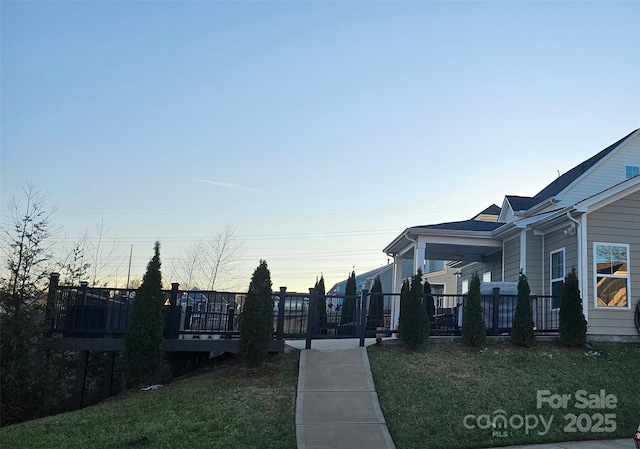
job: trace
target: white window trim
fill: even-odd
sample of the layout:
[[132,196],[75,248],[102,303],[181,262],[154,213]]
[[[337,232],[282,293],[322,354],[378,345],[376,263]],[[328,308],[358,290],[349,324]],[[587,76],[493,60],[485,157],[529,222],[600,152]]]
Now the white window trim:
[[[549,287],[549,293],[553,295],[553,290],[552,290],[554,282],[560,281],[564,282],[566,275],[566,251],[564,246],[555,250],[549,252],[549,274],[550,278]],[[553,278],[553,255],[558,253],[562,253],[563,272],[561,277]],[[552,302],[550,302],[550,310],[559,310],[559,307],[557,308],[552,307]]]
[[[601,310],[614,310],[627,311],[631,309],[631,284],[630,261],[630,244],[605,242],[593,242],[593,296],[594,308]],[[625,247],[627,256],[627,272],[626,276],[608,275],[597,274],[597,267],[596,248],[598,245],[617,246]],[[598,306],[597,283],[597,276],[618,279],[622,279],[626,278],[626,287],[627,303],[626,307],[610,306]]]
[[[492,282],[491,271],[487,271],[482,274],[482,282]],[[488,280],[485,280],[485,279],[487,276],[488,274]]]
[[[461,283],[461,294],[467,294],[469,290],[469,280],[467,279],[468,280],[463,280]],[[466,290],[465,292],[465,288],[466,286]]]

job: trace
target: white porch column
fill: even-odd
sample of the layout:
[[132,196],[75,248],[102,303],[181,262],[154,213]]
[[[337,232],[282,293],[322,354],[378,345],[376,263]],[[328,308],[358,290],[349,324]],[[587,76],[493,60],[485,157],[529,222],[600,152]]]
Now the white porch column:
[[[393,277],[392,284],[393,284],[392,293],[400,293],[402,282],[402,263],[403,261],[402,256],[395,255],[394,258]],[[399,320],[400,306],[400,296],[396,295],[391,297],[391,322],[390,326],[392,330],[397,330]],[[396,338],[397,338],[397,334],[391,334]]]
[[412,275],[416,274],[419,268],[424,272],[424,266],[426,246],[426,242],[419,237],[418,238],[414,247],[414,258],[413,271]]

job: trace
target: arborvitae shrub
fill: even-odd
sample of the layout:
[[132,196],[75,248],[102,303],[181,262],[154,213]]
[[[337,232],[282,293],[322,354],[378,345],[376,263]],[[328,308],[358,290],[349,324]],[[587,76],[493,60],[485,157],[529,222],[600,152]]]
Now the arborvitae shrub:
[[130,323],[125,338],[123,355],[123,373],[128,386],[138,387],[161,381],[158,377],[161,361],[161,350],[163,334],[163,319],[162,312],[165,300],[162,288],[160,253],[160,243],[156,241],[154,249],[155,253],[149,263],[141,285],[136,294],[131,307]]
[[341,324],[344,325],[356,321],[356,310],[355,312],[356,305],[357,289],[355,272],[353,270],[347,282],[345,292],[345,296],[343,302],[341,314]]
[[321,275],[320,280],[316,282],[315,287],[317,295],[316,298],[317,299],[316,320],[320,329],[326,332],[327,320],[326,300],[326,296],[325,285],[323,275]]
[[376,275],[370,294],[367,322],[367,328],[374,329],[384,325],[384,315],[383,317],[384,299],[380,277]]
[[577,275],[574,268],[565,278],[562,290],[559,317],[559,329],[561,341],[568,346],[575,347],[581,347],[586,344],[587,322],[584,316]]
[[435,305],[433,296],[432,296],[430,284],[426,279],[424,285],[424,299],[425,307],[428,319],[430,323],[433,321],[435,313]]
[[422,272],[418,269],[418,273],[412,277],[411,282],[405,281],[402,288],[400,307],[399,328],[400,338],[404,345],[410,349],[416,349],[422,345],[430,335],[429,323],[423,299]]
[[535,337],[533,315],[533,311],[531,306],[530,293],[530,288],[526,276],[521,272],[519,277],[517,306],[515,311],[511,336],[513,341],[517,344],[525,346],[530,346],[533,344]]
[[266,261],[262,260],[253,274],[240,316],[240,335],[239,348],[241,357],[251,367],[259,366],[267,359],[270,342],[273,338],[274,308],[272,293],[272,283]]
[[484,322],[482,310],[480,286],[480,280],[476,272],[471,279],[469,291],[465,302],[463,314],[462,337],[465,344],[473,346],[478,346],[484,343],[486,336],[486,326]]

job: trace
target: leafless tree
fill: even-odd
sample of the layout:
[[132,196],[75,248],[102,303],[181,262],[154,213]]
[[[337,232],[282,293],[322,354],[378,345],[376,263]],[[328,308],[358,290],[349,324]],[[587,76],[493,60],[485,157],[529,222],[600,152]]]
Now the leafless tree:
[[116,236],[110,245],[107,244],[107,236],[111,229],[105,227],[103,218],[96,226],[96,236],[94,242],[89,244],[89,258],[91,262],[90,285],[96,286],[102,283],[103,284],[111,278],[116,278],[118,269],[124,264],[124,259],[118,263],[111,273],[108,268],[114,265],[114,258],[119,246],[119,241]]
[[171,277],[180,283],[181,288],[186,289],[194,288],[216,290],[220,291],[237,289],[243,279],[239,276],[238,267],[244,242],[240,237],[236,227],[226,224],[220,228],[214,231],[210,238],[194,241],[185,247],[182,255],[175,261]]
[[211,290],[236,290],[239,282],[238,266],[244,241],[240,237],[237,228],[228,223],[221,228],[215,231],[209,242],[209,247],[208,256],[206,260],[209,273],[208,285]]

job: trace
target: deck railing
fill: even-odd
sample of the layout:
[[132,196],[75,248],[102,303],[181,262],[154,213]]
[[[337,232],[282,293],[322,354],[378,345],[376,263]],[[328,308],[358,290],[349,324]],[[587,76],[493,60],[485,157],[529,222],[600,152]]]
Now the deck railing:
[[[283,288],[274,294],[274,338],[326,338],[371,337],[393,334],[392,314],[393,304],[399,306],[399,294],[382,294],[382,312],[372,312],[370,306],[373,295],[365,290],[358,296],[332,295],[318,296],[313,288],[307,293],[292,293]],[[136,290],[105,288],[90,288],[85,282],[79,286],[57,286],[57,279],[52,278],[47,305],[51,333],[67,337],[123,337],[128,327],[131,307],[136,295]],[[164,292],[164,338],[205,339],[230,339],[239,337],[239,320],[246,293],[186,290],[179,290],[178,284],[172,284],[172,289]],[[432,335],[460,335],[466,295],[433,294],[433,311],[429,315]],[[492,294],[482,296],[483,315],[488,335],[508,334],[511,330],[517,302],[516,295],[501,295],[497,289]],[[534,295],[531,300],[536,333],[557,333],[558,327],[557,297]]]

